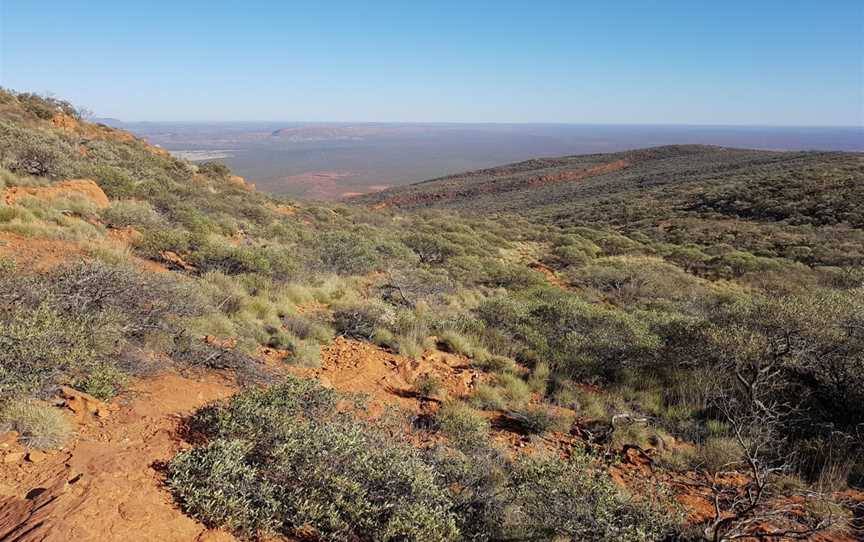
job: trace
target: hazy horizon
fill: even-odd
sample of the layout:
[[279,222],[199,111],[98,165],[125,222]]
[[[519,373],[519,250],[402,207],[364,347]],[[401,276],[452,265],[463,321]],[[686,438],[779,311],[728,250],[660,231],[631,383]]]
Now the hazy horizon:
[[570,124],[558,123],[355,123],[274,122],[145,122],[116,124],[184,158],[195,160],[218,159],[265,191],[314,199],[335,199],[476,169],[491,167],[533,158],[622,151],[642,147],[675,144],[709,144],[770,150],[825,150],[864,151],[864,130],[857,127],[770,127]]
[[360,120],[270,119],[249,119],[229,120],[221,119],[207,120],[171,119],[143,120],[118,118],[94,114],[86,119],[92,122],[116,121],[122,124],[154,124],[167,125],[171,124],[188,125],[232,125],[253,124],[258,125],[269,124],[280,125],[307,124],[348,125],[463,125],[480,126],[484,125],[517,126],[567,126],[590,127],[614,126],[621,127],[682,127],[705,128],[759,128],[844,129],[858,130],[864,135],[864,124],[837,124],[813,125],[791,124],[707,124],[694,123],[626,122],[569,122],[535,121],[510,122],[504,121],[438,121],[416,120],[392,121]]

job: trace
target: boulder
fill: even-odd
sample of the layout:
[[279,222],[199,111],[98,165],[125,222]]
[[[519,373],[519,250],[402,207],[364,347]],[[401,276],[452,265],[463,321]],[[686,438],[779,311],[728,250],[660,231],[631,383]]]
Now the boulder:
[[32,463],[40,463],[47,459],[48,455],[44,452],[40,450],[32,450],[27,453],[26,459]]

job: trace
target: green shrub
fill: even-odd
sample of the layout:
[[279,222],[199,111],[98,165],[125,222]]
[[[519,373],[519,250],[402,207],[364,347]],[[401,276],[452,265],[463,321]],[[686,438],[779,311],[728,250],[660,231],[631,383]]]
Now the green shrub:
[[551,370],[547,362],[538,362],[532,370],[527,383],[529,388],[533,392],[543,394],[545,395],[549,383],[549,379],[551,374]]
[[[49,95],[41,95],[33,93],[12,93],[17,101],[22,107],[26,111],[38,118],[44,120],[50,119],[59,112],[68,115],[74,119],[80,120],[80,115],[78,111],[71,103],[54,97]],[[4,90],[1,92],[8,92]]]
[[267,346],[277,349],[290,351],[294,349],[295,345],[295,338],[291,334],[280,331],[273,332],[267,341]]
[[429,264],[439,264],[444,263],[450,257],[460,254],[462,251],[458,245],[442,237],[436,235],[423,233],[417,233],[407,236],[403,241],[420,259],[421,262]]
[[490,425],[488,420],[465,403],[457,402],[447,402],[437,412],[435,421],[439,431],[446,437],[451,445],[460,449],[469,449],[476,448],[486,445],[489,437]]
[[278,247],[263,244],[234,246],[224,239],[216,237],[211,237],[194,249],[188,256],[188,262],[203,271],[219,271],[228,275],[234,275],[246,273],[255,273],[266,274],[277,280],[286,280],[296,272],[297,266],[287,253]]
[[0,397],[12,397],[45,392],[52,386],[86,378],[89,373],[98,367],[111,350],[119,332],[118,328],[111,322],[96,315],[69,315],[58,312],[45,303],[41,303],[35,309],[21,308],[13,310],[0,320]]
[[414,389],[421,397],[435,397],[443,390],[443,386],[439,378],[430,373],[424,373],[416,378],[414,382]]
[[505,356],[495,355],[490,355],[481,359],[473,359],[473,365],[487,372],[501,373],[512,372],[516,370],[516,362],[511,358]]
[[509,530],[510,536],[525,539],[559,539],[594,541],[623,541],[642,542],[646,540],[662,540],[674,530],[674,517],[662,503],[641,502],[627,498],[618,491],[604,472],[591,468],[585,458],[575,454],[574,459],[568,462],[540,456],[525,456],[516,463],[510,484],[514,500],[518,505]]
[[0,275],[5,276],[11,276],[17,269],[17,262],[13,259],[4,256],[0,256]]
[[470,357],[473,355],[475,348],[468,339],[454,330],[446,330],[439,334],[438,339],[439,347],[448,352],[461,354]]
[[498,388],[489,384],[481,383],[475,389],[470,399],[471,403],[481,408],[489,410],[503,410],[507,405]]
[[136,228],[151,229],[163,225],[164,220],[152,206],[149,202],[134,200],[121,200],[112,202],[110,207],[102,210],[100,214],[103,220],[107,225],[118,228],[131,226]]
[[320,265],[325,270],[344,275],[369,273],[379,268],[385,260],[384,255],[377,250],[377,246],[368,237],[358,233],[342,231],[332,231],[321,235],[317,241],[317,247]]
[[530,399],[531,391],[527,383],[520,377],[510,373],[502,373],[495,376],[495,382],[499,389],[504,399],[508,405],[514,406],[523,404]]
[[603,419],[607,417],[607,411],[603,401],[596,393],[591,393],[575,386],[567,387],[561,389],[556,396],[556,402],[561,405],[574,410],[581,416],[593,419]]
[[302,367],[319,367],[321,360],[321,345],[307,341],[299,341],[294,347],[292,362]]
[[333,326],[339,334],[358,339],[370,340],[380,328],[381,324],[387,320],[388,312],[384,307],[373,304],[354,304],[335,308],[333,312]]
[[178,333],[181,319],[199,314],[205,304],[188,286],[169,276],[144,273],[124,265],[111,265],[97,261],[62,266],[44,274],[35,276],[13,273],[0,277],[0,301],[11,309],[0,312],[0,396],[16,396],[44,393],[57,384],[68,384],[88,390],[104,398],[116,392],[123,383],[125,373],[134,372],[137,368],[120,354],[127,345],[143,343],[156,335]]
[[319,539],[336,541],[363,540],[456,540],[457,533],[446,490],[438,486],[433,472],[413,447],[335,413],[335,395],[312,381],[289,378],[284,384],[265,390],[251,390],[236,396],[223,406],[210,406],[195,416],[193,426],[211,438],[211,444],[178,455],[169,466],[169,485],[186,511],[209,524],[223,525],[246,535],[268,530],[292,535],[311,527]]
[[222,163],[215,161],[205,161],[197,164],[198,173],[216,179],[227,179],[231,174],[231,170]]
[[743,452],[741,447],[735,439],[727,437],[710,437],[698,448],[697,457],[699,464],[710,472],[715,472],[727,470],[733,470],[741,464]]
[[0,406],[0,430],[13,430],[19,433],[19,439],[28,447],[41,449],[56,448],[62,447],[72,434],[72,426],[61,410],[36,402],[24,400],[10,402]]
[[370,340],[375,345],[392,350],[398,350],[398,341],[394,334],[388,329],[381,327],[375,327],[373,330]]
[[247,460],[253,443],[243,440],[226,440],[218,439],[207,445],[177,455],[170,463],[168,484],[186,511],[209,525],[220,526],[241,534],[252,536],[261,531],[275,530],[281,527],[279,519],[282,509],[276,497],[277,488],[261,477],[259,469]]
[[74,383],[75,387],[99,399],[107,400],[119,393],[127,381],[128,375],[110,362],[104,362],[90,370],[87,375]]
[[479,283],[486,286],[496,288],[523,289],[542,284],[546,281],[541,274],[534,270],[521,265],[497,259],[490,259],[484,263],[484,268],[482,276],[478,280]]
[[72,157],[76,156],[76,150],[70,141],[53,133],[33,130],[28,130],[4,121],[0,121],[0,148],[4,149],[0,157],[0,165],[12,172],[21,175],[31,175],[56,179],[69,177],[73,170],[73,161]]
[[530,434],[544,434],[554,430],[564,430],[568,428],[569,420],[549,407],[544,405],[536,405],[507,411],[507,416],[516,423],[526,432]]

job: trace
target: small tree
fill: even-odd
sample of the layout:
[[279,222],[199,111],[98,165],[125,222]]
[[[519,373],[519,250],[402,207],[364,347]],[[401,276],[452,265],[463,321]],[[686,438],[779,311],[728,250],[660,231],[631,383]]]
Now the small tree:
[[[745,309],[743,316],[754,319],[748,322],[725,323],[711,332],[710,336],[719,356],[722,372],[729,378],[719,385],[713,404],[729,425],[731,435],[741,452],[742,464],[727,467],[742,467],[749,477],[744,485],[731,481],[720,472],[709,475],[709,486],[713,494],[714,518],[704,529],[705,538],[714,542],[722,542],[744,538],[759,539],[780,537],[803,539],[836,523],[838,519],[831,515],[816,517],[796,504],[778,504],[777,476],[792,470],[794,462],[783,426],[793,422],[799,411],[788,399],[786,372],[793,364],[799,368],[808,345],[794,328],[783,325],[770,314],[760,312],[766,304]],[[821,499],[819,494],[809,493],[807,499]],[[796,522],[790,527],[790,518],[794,513]],[[764,531],[765,526],[770,526],[771,531]]]

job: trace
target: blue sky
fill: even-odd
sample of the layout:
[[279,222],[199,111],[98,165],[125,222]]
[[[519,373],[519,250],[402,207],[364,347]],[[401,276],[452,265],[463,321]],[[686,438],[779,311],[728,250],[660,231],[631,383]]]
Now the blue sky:
[[185,1],[48,1],[0,0],[0,85],[18,90],[54,93],[103,115],[129,120],[287,120],[739,124],[768,125],[863,125],[864,117],[864,1],[691,1],[543,2],[395,2]]

